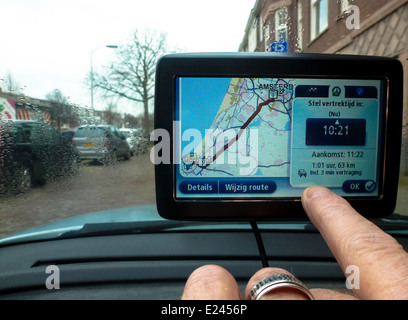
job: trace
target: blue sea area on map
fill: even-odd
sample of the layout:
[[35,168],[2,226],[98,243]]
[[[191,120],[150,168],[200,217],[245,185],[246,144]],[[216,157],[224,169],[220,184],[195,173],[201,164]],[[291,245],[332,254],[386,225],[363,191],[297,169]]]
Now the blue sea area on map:
[[261,123],[261,119],[258,115],[252,122],[249,127],[251,128],[255,128],[260,126],[262,122]]
[[[200,131],[203,139],[205,135],[205,130],[210,129],[227,92],[232,78],[179,78],[179,107],[179,112],[181,124],[181,129],[182,133],[188,129],[195,129]],[[190,142],[183,142],[183,147]]]

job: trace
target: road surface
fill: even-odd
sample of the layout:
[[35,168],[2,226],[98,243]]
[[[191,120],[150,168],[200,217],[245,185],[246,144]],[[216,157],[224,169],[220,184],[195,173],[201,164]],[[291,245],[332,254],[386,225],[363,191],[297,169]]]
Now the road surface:
[[84,161],[81,165],[77,176],[62,179],[34,188],[27,193],[14,196],[0,195],[0,238],[34,227],[66,218],[93,212],[140,205],[155,204],[154,171],[154,166],[150,161],[149,154],[138,157],[133,157],[128,161],[121,161],[115,166],[106,166],[90,161]]

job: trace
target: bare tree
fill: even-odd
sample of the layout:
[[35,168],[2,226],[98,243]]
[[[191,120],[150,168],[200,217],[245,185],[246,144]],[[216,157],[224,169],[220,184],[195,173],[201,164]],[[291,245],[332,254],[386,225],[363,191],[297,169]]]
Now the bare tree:
[[106,124],[114,125],[120,127],[122,123],[122,118],[118,110],[116,102],[112,101],[109,101],[103,113],[103,118]]
[[142,122],[140,118],[135,116],[131,114],[124,114],[124,117],[123,122],[126,128],[138,128],[140,127]]
[[52,108],[51,112],[52,120],[52,124],[56,127],[58,131],[61,131],[62,124],[67,121],[69,121],[72,116],[71,114],[72,110],[68,105],[68,98],[62,94],[61,90],[55,89],[45,95],[46,99],[50,101]]
[[9,72],[8,74],[7,72],[5,79],[3,79],[4,83],[3,87],[1,88],[7,92],[18,94],[22,93],[21,92],[21,88],[20,84],[16,81],[12,74]]
[[151,30],[147,30],[143,32],[134,31],[130,43],[116,50],[116,59],[106,70],[105,74],[94,74],[94,88],[99,89],[103,92],[106,97],[118,96],[124,98],[143,104],[143,130],[147,136],[149,132],[149,103],[154,97],[155,72],[157,60],[165,53],[166,49],[167,35]]

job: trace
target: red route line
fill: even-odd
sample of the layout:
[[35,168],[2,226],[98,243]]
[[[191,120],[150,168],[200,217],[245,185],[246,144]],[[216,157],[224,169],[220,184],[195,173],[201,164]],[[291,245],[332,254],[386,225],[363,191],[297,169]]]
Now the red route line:
[[264,106],[268,105],[273,102],[275,102],[275,98],[271,98],[260,104],[256,110],[241,128],[236,137],[227,144],[221,149],[217,152],[217,154],[213,157],[212,161],[204,166],[199,166],[200,168],[205,169],[209,167],[218,157],[235,143],[242,135],[244,131],[261,111]]

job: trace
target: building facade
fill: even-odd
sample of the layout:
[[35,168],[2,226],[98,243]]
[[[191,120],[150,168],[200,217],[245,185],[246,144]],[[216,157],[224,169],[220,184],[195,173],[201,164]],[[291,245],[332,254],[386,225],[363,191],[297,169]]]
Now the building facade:
[[84,108],[68,104],[59,103],[54,101],[33,98],[20,94],[16,94],[8,92],[2,92],[0,89],[0,121],[15,120],[28,120],[43,121],[53,126],[59,130],[64,130],[76,127],[79,123],[79,115],[86,115],[90,116],[90,111]]
[[312,53],[350,54],[385,56],[399,59],[403,63],[405,76],[402,159],[401,174],[408,175],[408,0],[257,0],[249,16],[243,40],[238,51],[247,52],[284,51]]
[[[110,124],[119,127],[141,128],[141,117],[136,117],[130,114],[123,115],[112,110],[107,110],[101,111],[73,104],[60,103],[55,101],[34,98],[19,94],[7,92],[3,92],[0,87],[0,122],[11,120],[28,120],[41,121],[53,126],[60,131],[72,130],[82,124]],[[153,121],[151,118],[150,122],[153,126]]]

